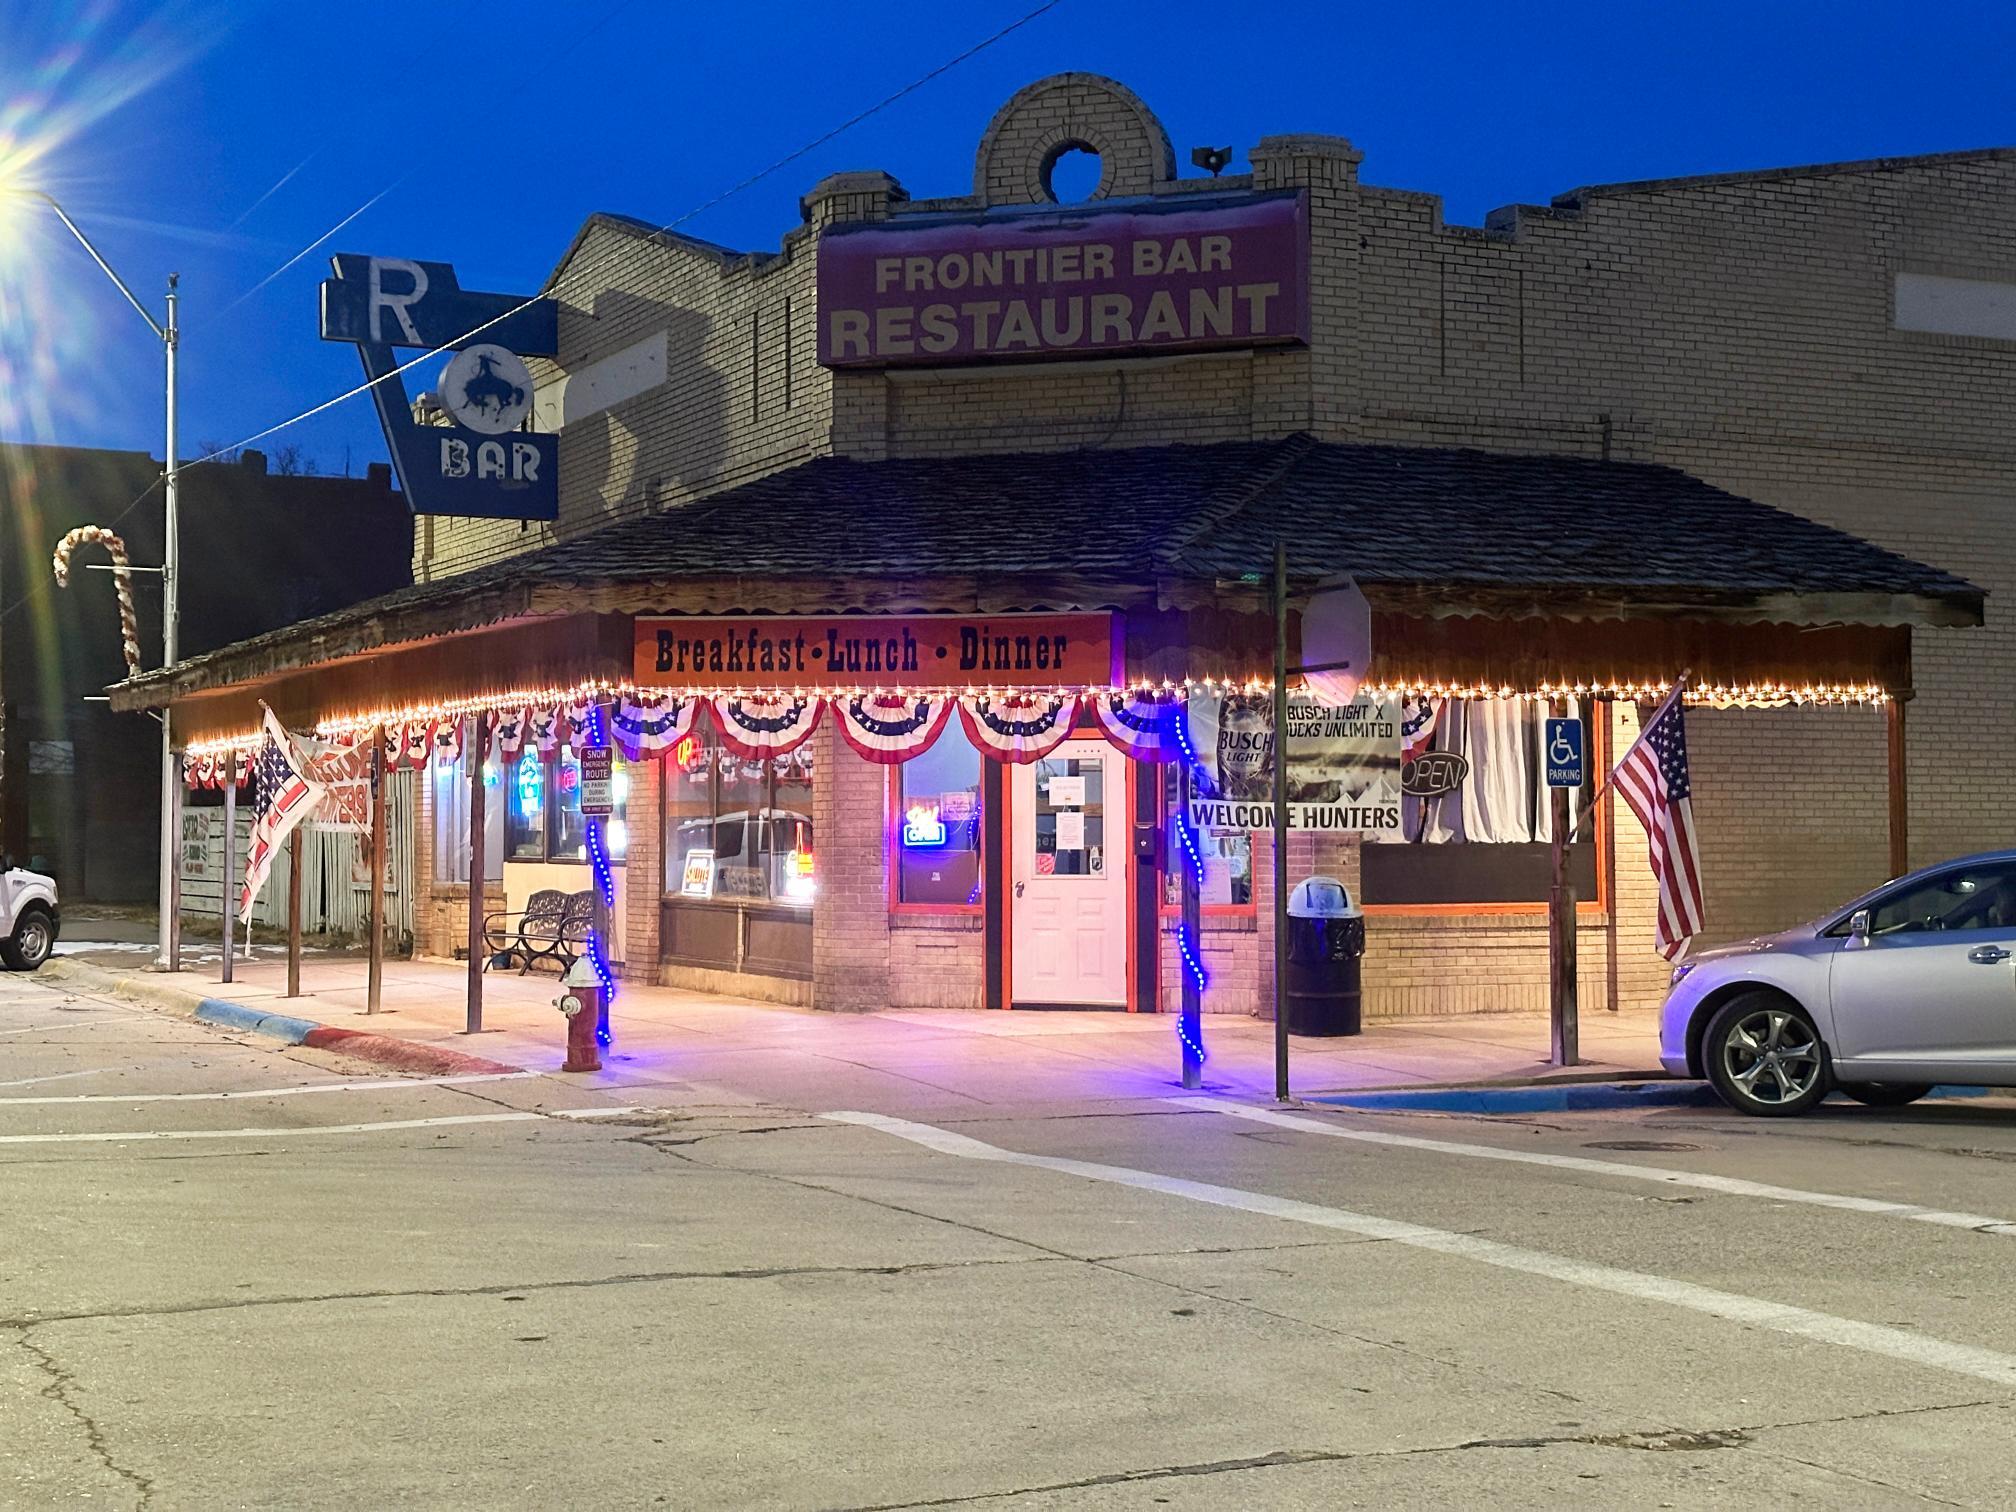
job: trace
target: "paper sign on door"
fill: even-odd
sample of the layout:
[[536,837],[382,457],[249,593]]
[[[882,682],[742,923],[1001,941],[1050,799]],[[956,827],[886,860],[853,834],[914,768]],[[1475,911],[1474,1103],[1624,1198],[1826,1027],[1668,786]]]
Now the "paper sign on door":
[[1085,843],[1085,826],[1082,812],[1062,811],[1055,815],[1055,848],[1058,852],[1083,851]]
[[1049,779],[1047,791],[1048,800],[1052,808],[1079,808],[1085,805],[1086,778],[1082,775],[1072,776],[1056,775]]

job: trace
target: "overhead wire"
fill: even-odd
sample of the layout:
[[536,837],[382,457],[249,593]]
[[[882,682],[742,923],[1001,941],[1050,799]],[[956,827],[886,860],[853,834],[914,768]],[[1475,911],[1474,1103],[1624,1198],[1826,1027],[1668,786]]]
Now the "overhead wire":
[[[679,216],[654,228],[650,235],[665,235],[827,144],[1063,4],[1066,0],[1045,0],[1015,20],[800,147],[788,153]],[[184,470],[210,462],[326,412],[364,394],[384,382],[434,360],[567,287],[570,280],[562,277],[547,284],[541,291],[458,336],[291,417],[181,465]]]

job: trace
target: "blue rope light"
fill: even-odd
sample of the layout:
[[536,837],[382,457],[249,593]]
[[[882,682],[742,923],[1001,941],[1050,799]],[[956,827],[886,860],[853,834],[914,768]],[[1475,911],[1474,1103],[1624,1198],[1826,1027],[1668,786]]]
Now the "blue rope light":
[[[606,845],[605,830],[606,818],[598,815],[586,820],[586,841],[596,886],[605,907],[613,908],[615,901],[613,869]],[[608,1026],[608,1012],[616,993],[616,983],[607,961],[605,949],[597,931],[591,926],[587,935],[585,953],[601,984],[604,1006],[596,1034],[597,1043],[606,1048],[613,1041]],[[588,707],[589,738],[591,747],[602,748],[608,744],[602,706],[591,702]]]
[[[1197,988],[1200,998],[1207,987],[1209,978],[1202,964],[1200,943],[1179,918],[1177,937],[1180,955]],[[1201,890],[1203,879],[1203,864],[1188,813],[1178,810],[1175,827],[1184,851],[1192,884]],[[1172,707],[1170,720],[1186,769],[1194,775],[1197,769],[1196,755],[1187,733],[1187,708],[1178,711]],[[1200,1066],[1208,1059],[1201,1043],[1191,1038],[1184,1028],[1183,1014],[1179,1011],[1175,1018],[1178,1038]]]

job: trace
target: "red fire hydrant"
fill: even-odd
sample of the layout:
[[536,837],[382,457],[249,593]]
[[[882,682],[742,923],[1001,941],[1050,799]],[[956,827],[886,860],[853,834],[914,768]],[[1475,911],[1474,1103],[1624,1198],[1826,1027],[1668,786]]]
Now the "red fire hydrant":
[[601,1069],[596,1033],[603,1013],[603,989],[591,963],[584,957],[576,962],[561,979],[563,994],[555,1003],[567,1020],[567,1054],[561,1070],[571,1072],[593,1072]]

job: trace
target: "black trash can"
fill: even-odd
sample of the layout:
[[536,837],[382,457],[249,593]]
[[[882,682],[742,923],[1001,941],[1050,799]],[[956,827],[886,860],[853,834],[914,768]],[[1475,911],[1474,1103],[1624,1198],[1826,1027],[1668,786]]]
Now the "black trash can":
[[1365,947],[1364,916],[1340,880],[1318,876],[1302,881],[1291,894],[1287,910],[1289,935],[1285,996],[1289,1033],[1307,1036],[1357,1035],[1362,1029],[1362,959]]

